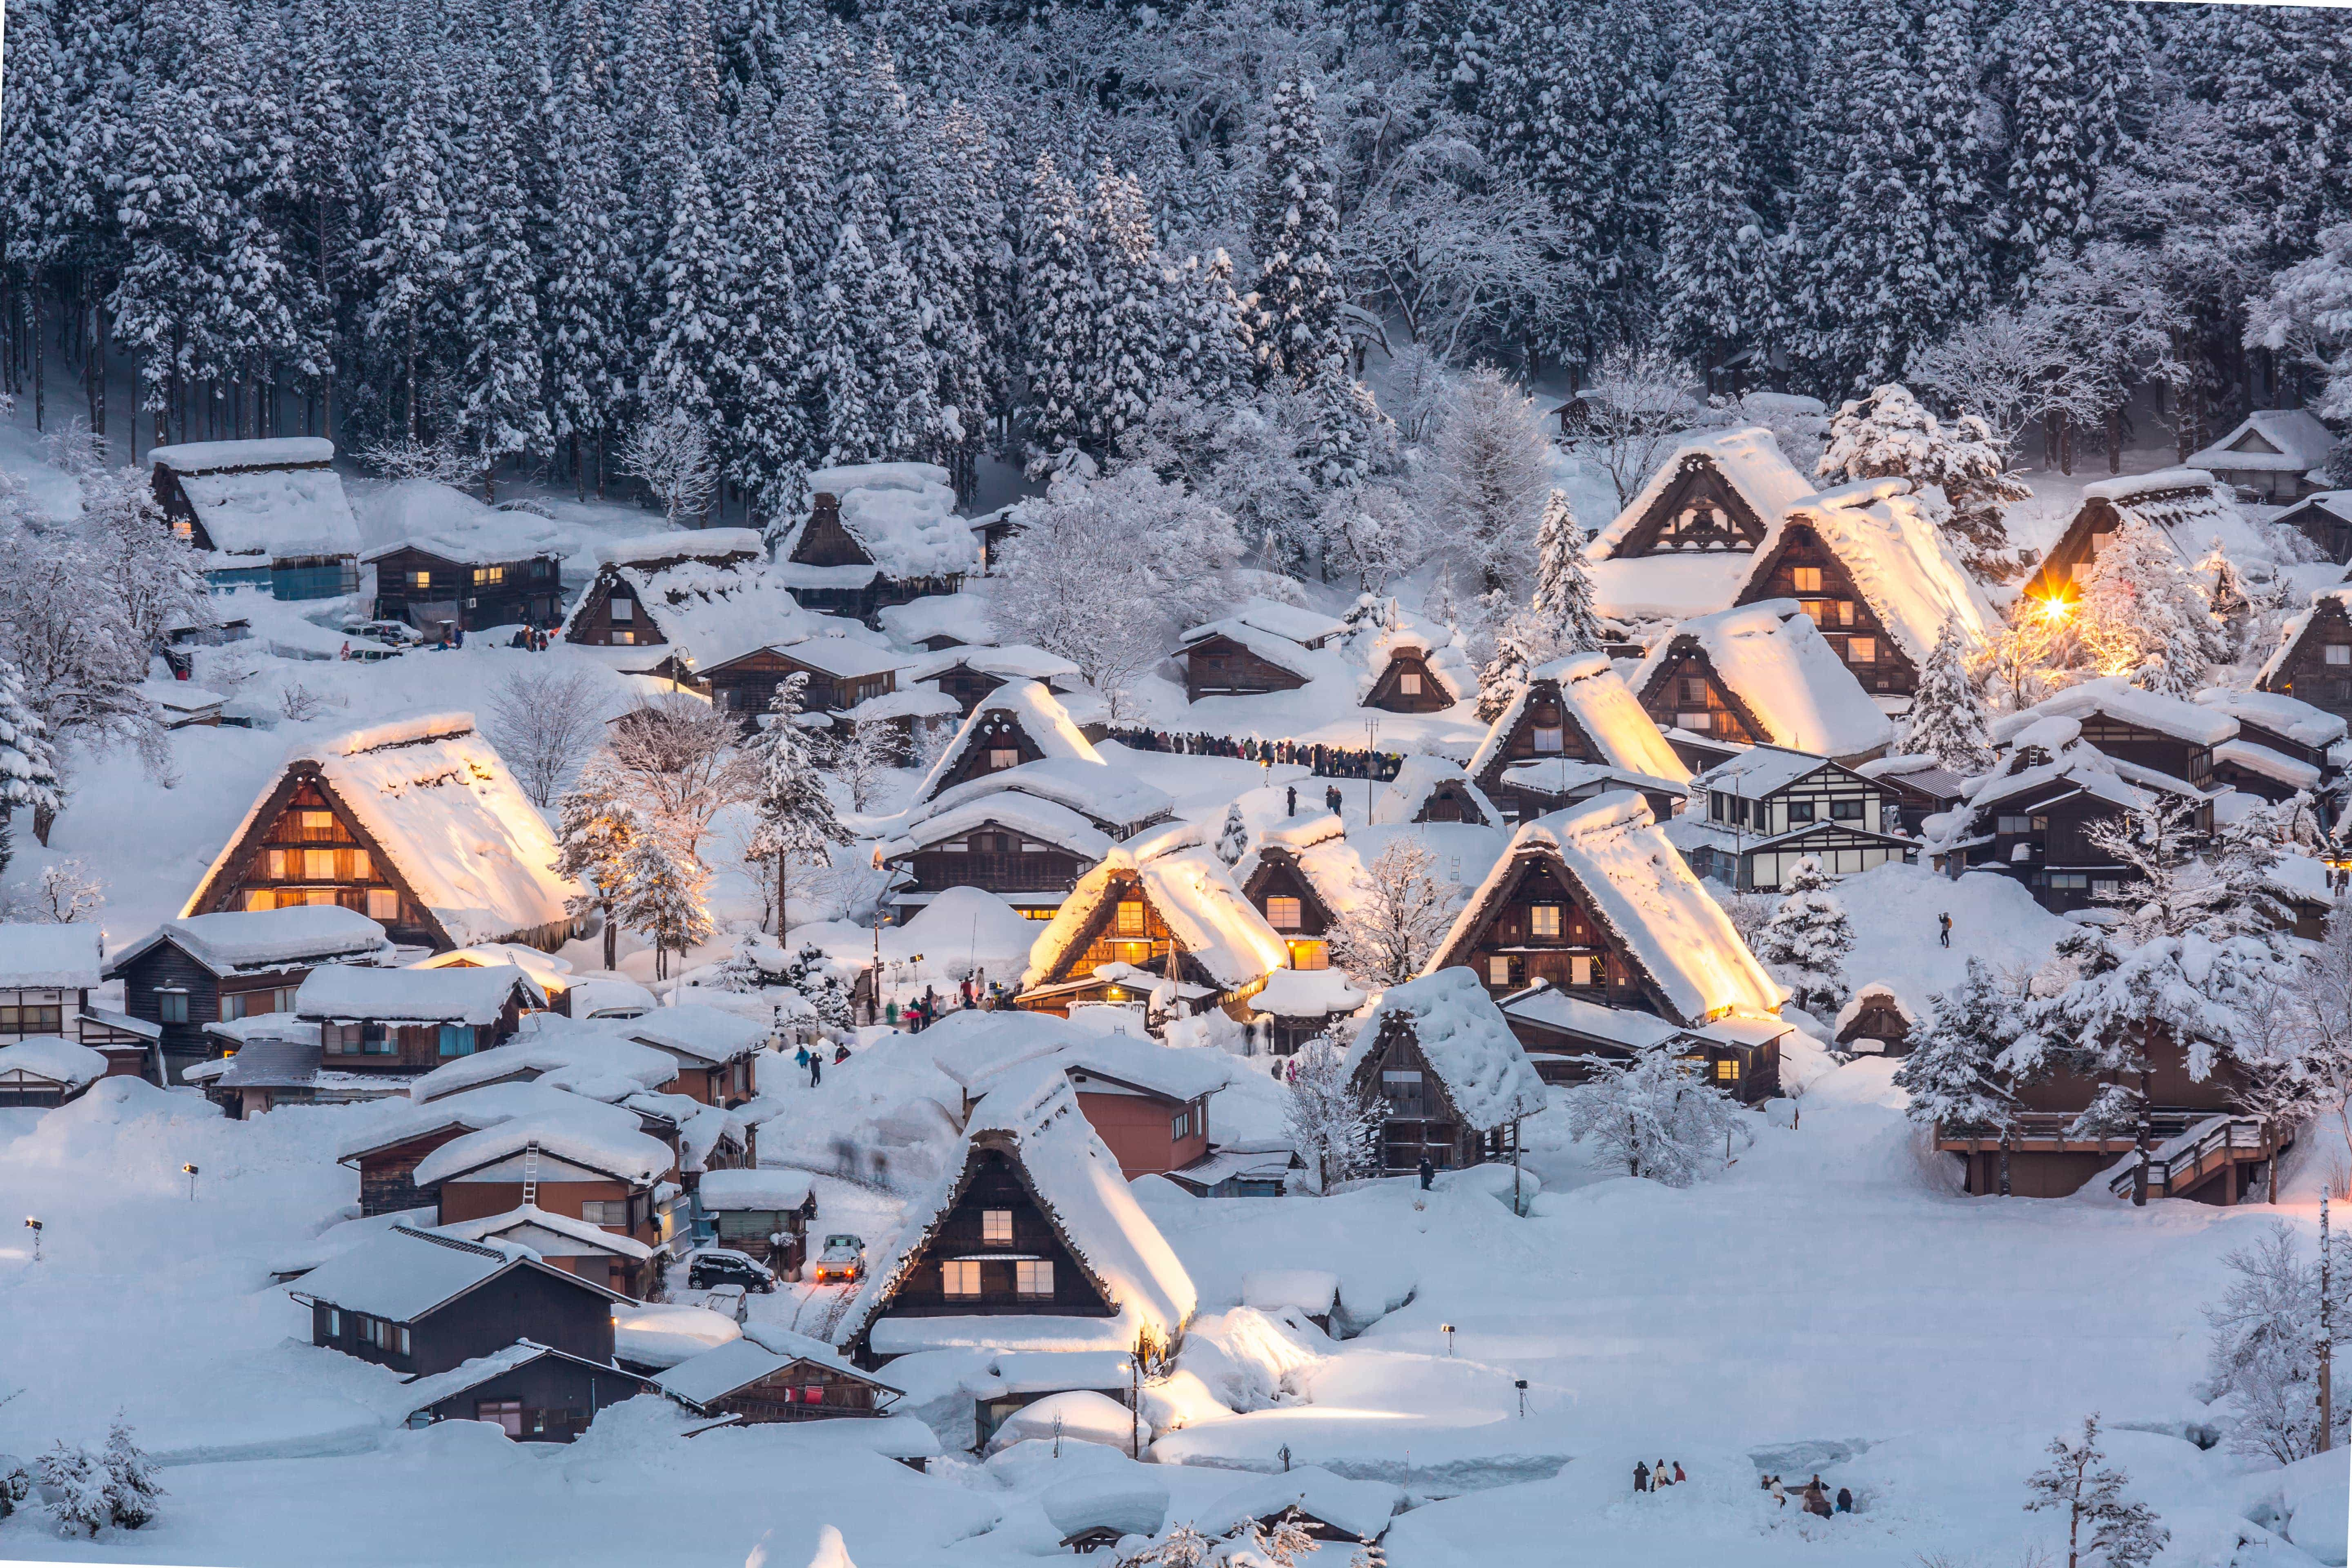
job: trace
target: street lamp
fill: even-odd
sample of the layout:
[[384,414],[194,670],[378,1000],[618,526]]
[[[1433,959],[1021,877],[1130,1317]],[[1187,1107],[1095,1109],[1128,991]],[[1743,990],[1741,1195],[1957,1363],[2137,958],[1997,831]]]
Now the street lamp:
[[42,1260],[41,1245],[41,1234],[44,1228],[43,1223],[39,1219],[28,1216],[24,1221],[25,1226],[34,1233],[34,1261],[37,1265]]
[[1524,1418],[1528,1415],[1528,1379],[1515,1379],[1514,1385],[1517,1392],[1519,1417]]
[[190,1198],[192,1202],[196,1198],[196,1182],[200,1168],[195,1163],[184,1163],[182,1170],[189,1176]]
[[1446,1353],[1450,1358],[1454,1352],[1454,1326],[1450,1323],[1441,1323],[1440,1328],[1445,1337]]

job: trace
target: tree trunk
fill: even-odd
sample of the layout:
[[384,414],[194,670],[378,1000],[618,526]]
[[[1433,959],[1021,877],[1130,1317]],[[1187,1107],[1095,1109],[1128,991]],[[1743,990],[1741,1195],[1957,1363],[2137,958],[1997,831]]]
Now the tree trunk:
[[2010,1127],[2004,1126],[1999,1154],[1999,1194],[2004,1197],[2012,1196],[2011,1178],[2011,1152],[2013,1133]]
[[2140,1073],[2140,1094],[2135,1131],[2136,1158],[2133,1188],[2133,1202],[2135,1206],[2144,1207],[2148,1200],[2152,1151],[2152,1127],[2148,1097],[2150,1072],[2144,1067]]
[[44,847],[47,847],[51,831],[57,816],[57,807],[51,806],[37,805],[34,812],[34,831],[37,841]]
[[483,499],[486,505],[495,505],[494,480],[494,459],[486,459],[482,472],[482,486]]
[[777,857],[776,896],[776,931],[781,949],[788,940],[787,901],[787,857],[780,852]]
[[604,967],[609,972],[616,969],[617,928],[610,903],[603,907],[604,915],[603,934],[604,954]]
[[39,286],[36,281],[30,294],[31,326],[30,340],[32,357],[31,368],[36,428],[38,432],[45,428],[45,344],[42,335],[41,297]]
[[576,426],[570,437],[570,457],[575,486],[576,500],[583,505],[586,500],[586,477],[583,463],[583,443]]
[[404,349],[404,382],[407,405],[406,413],[408,439],[413,444],[418,440],[420,425],[415,377],[417,351],[415,311],[411,310],[406,316]]
[[2123,416],[2121,407],[2109,409],[2106,419],[2106,451],[2110,475],[2119,474],[2123,442]]

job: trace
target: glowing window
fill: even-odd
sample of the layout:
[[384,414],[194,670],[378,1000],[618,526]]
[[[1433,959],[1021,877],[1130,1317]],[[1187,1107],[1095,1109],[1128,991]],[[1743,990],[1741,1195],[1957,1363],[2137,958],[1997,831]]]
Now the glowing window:
[[982,1239],[985,1244],[1010,1246],[1013,1240],[1013,1217],[1011,1210],[989,1209],[982,1212]]
[[1054,1273],[1052,1262],[1047,1260],[1024,1260],[1015,1263],[1015,1279],[1016,1295],[1026,1298],[1050,1298],[1054,1292]]
[[474,568],[472,574],[472,580],[475,586],[494,586],[503,584],[505,570],[503,564]]
[[1488,982],[1491,985],[1501,986],[1509,985],[1511,979],[1511,961],[1507,956],[1492,956],[1488,961],[1489,978]]
[[369,918],[382,921],[390,921],[398,919],[400,912],[400,897],[395,889],[372,887],[367,892],[365,911]]
[[1570,984],[1577,986],[1590,986],[1596,983],[1596,960],[1590,956],[1580,955],[1570,958]]
[[1145,908],[1141,900],[1121,900],[1118,907],[1117,917],[1117,930],[1120,936],[1139,936],[1145,933]]
[[1266,903],[1265,912],[1268,923],[1277,931],[1292,931],[1299,928],[1302,917],[1301,900],[1295,897],[1271,897]]
[[431,578],[429,571],[414,571],[406,574],[411,588],[415,591],[428,591],[431,585]]
[[1801,594],[1821,593],[1822,586],[1822,572],[1819,566],[1797,566],[1792,572],[1794,592]]
[[944,1294],[950,1298],[967,1299],[977,1298],[981,1293],[981,1264],[976,1260],[953,1260],[941,1264]]
[[1739,1068],[1736,1059],[1727,1058],[1717,1061],[1715,1068],[1715,1075],[1717,1079],[1723,1081],[1737,1081],[1739,1076]]
[[303,852],[303,875],[306,879],[320,880],[333,880],[336,877],[336,852],[331,849],[311,849]]
[[1865,665],[1874,663],[1876,658],[1876,643],[1874,637],[1856,637],[1848,638],[1846,650],[1848,661],[1853,664]]
[[1540,904],[1530,909],[1530,931],[1533,936],[1557,938],[1561,932],[1561,907],[1557,905]]
[[246,893],[245,907],[248,911],[265,911],[277,908],[277,896],[275,890],[270,889],[252,889]]

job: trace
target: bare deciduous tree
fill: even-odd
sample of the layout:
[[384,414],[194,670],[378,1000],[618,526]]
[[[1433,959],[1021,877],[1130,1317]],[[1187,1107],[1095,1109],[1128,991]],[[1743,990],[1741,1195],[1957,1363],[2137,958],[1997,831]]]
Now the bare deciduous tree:
[[574,772],[603,738],[598,714],[599,683],[588,670],[532,666],[510,675],[492,690],[488,707],[491,737],[532,803],[545,807],[556,799]]
[[675,837],[677,844],[689,857],[697,856],[713,818],[723,807],[750,799],[758,782],[758,766],[738,745],[737,722],[695,698],[679,695],[644,700],[610,724],[610,757],[648,814]]
[[1621,507],[1627,504],[1660,462],[1671,443],[1696,421],[1699,384],[1687,366],[1655,348],[1625,346],[1612,350],[1600,361],[1591,383],[1580,390],[1578,412],[1562,436],[1568,448],[1600,468],[1610,477]]
[[1328,935],[1331,956],[1355,981],[1372,989],[1412,980],[1430,959],[1452,921],[1457,901],[1452,888],[1434,874],[1435,856],[1420,837],[1400,837],[1384,847],[1370,867],[1358,899],[1342,910]]
[[655,412],[628,434],[617,454],[620,470],[644,481],[663,507],[666,518],[674,524],[684,515],[698,514],[707,509],[715,491],[717,468],[703,431],[685,410],[673,407]]

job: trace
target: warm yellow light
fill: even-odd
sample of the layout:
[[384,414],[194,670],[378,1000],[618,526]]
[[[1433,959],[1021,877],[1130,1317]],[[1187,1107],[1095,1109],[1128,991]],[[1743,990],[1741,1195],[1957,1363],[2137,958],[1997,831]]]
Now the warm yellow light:
[[2072,606],[2065,599],[2054,596],[2042,601],[2041,613],[2045,620],[2052,623],[2060,623],[2068,619],[2072,612]]

